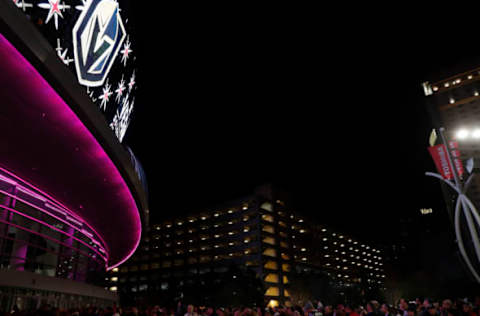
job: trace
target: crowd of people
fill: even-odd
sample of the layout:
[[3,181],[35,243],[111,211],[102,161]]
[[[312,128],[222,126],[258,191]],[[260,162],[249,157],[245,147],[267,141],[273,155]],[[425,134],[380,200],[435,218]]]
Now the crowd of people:
[[261,307],[216,307],[185,305],[181,302],[174,308],[165,308],[158,306],[142,309],[134,307],[118,308],[116,306],[104,308],[91,307],[78,309],[63,310],[46,305],[35,311],[21,311],[15,306],[11,312],[0,312],[0,316],[480,316],[480,297],[476,297],[473,302],[466,299],[459,299],[455,300],[447,299],[441,301],[428,299],[409,301],[401,298],[395,306],[373,300],[357,306],[345,304],[330,305],[324,304],[320,301],[312,301],[290,307],[282,306],[259,308]]

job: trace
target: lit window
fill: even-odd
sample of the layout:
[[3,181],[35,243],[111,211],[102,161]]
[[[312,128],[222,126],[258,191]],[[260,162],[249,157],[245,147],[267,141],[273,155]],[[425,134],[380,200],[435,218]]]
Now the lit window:
[[282,270],[286,272],[290,272],[291,268],[289,264],[282,264]]
[[233,210],[229,209],[231,210],[228,210],[228,213],[231,214],[233,213]]
[[[266,296],[279,296],[279,291],[278,287],[269,287],[265,293]],[[277,303],[278,305],[278,302]]]
[[277,274],[270,273],[265,277],[264,281],[272,283],[279,283],[279,279]]
[[272,208],[272,204],[268,202],[266,202],[261,205],[261,209],[263,209],[271,212],[273,210]]
[[275,232],[274,227],[272,226],[267,225],[263,226],[262,230],[269,233],[274,234]]
[[273,216],[265,214],[263,216],[262,214],[262,219],[269,222],[274,222],[274,220]]
[[277,270],[278,268],[277,262],[273,261],[267,261],[267,262],[264,266],[265,268],[273,270]]
[[[271,308],[275,308],[275,307],[279,306],[279,302],[276,300],[270,300],[268,304],[266,305]],[[276,295],[271,295],[274,296]],[[278,296],[277,294],[276,296]]]
[[276,257],[276,250],[272,248],[268,248],[264,250],[263,255],[274,257]]
[[301,248],[302,253],[303,252],[306,251],[306,248]]
[[112,277],[110,280],[113,282],[117,282],[118,281],[118,277]]
[[263,242],[268,244],[275,245],[275,239],[272,237],[268,237],[268,236],[264,238],[263,241]]
[[218,217],[219,215],[219,213],[215,213],[214,216],[214,217]]
[[113,270],[112,268],[112,272],[117,272],[120,270],[118,268],[114,268]]
[[116,292],[118,290],[116,286],[112,286],[112,288],[111,286],[109,290],[111,290],[109,291]]

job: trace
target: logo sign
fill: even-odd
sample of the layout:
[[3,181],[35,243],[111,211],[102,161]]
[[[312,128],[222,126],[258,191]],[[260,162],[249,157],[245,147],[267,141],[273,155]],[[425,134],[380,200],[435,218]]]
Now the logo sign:
[[78,79],[81,84],[90,87],[97,87],[103,85],[105,80],[126,36],[126,32],[120,16],[118,3],[114,0],[90,0],[86,4],[72,31],[74,56]]
[[[442,144],[441,144],[428,148],[428,149],[433,159],[437,169],[444,179],[449,179],[447,180],[453,179],[453,170],[451,165],[448,160],[446,147]],[[462,176],[464,172],[463,166],[460,159],[460,155],[456,146],[459,146],[455,143],[451,142],[449,147],[452,148],[452,154],[456,170],[458,175]]]

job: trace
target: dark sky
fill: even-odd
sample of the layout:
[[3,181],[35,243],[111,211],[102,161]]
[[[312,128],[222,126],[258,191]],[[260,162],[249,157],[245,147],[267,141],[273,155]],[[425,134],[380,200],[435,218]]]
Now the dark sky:
[[438,183],[422,175],[434,168],[426,148],[431,126],[424,107],[421,83],[432,73],[478,54],[478,37],[463,30],[475,27],[475,20],[453,21],[447,7],[442,16],[426,10],[385,8],[385,12],[363,15],[362,11],[314,11],[304,8],[299,12],[290,8],[255,8],[222,7],[168,8],[161,5],[137,1],[133,3],[138,27],[133,49],[140,63],[135,115],[124,142],[130,146],[143,164],[149,182],[151,215],[154,221],[173,214],[187,212],[251,193],[255,186],[270,181],[292,193],[298,211],[335,226],[346,232],[373,237],[388,233],[390,226],[402,216],[416,214],[425,206],[444,211]]

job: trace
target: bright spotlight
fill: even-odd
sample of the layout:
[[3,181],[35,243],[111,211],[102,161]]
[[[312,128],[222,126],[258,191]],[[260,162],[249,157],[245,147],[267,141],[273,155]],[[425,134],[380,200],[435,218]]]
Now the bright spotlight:
[[472,133],[472,137],[476,139],[479,139],[480,137],[480,129],[475,129]]
[[464,129],[459,130],[456,134],[457,138],[460,139],[466,139],[469,135],[469,131]]

